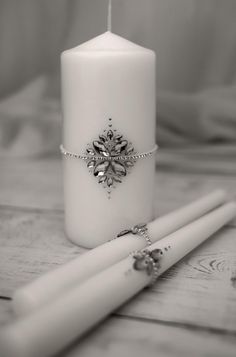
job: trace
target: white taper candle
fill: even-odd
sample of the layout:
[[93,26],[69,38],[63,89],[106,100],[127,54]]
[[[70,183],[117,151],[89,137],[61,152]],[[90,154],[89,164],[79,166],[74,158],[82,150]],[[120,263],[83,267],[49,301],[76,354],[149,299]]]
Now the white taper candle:
[[[29,313],[44,304],[56,298],[72,287],[79,284],[93,275],[109,267],[127,256],[131,251],[144,248],[146,244],[145,239],[131,234],[126,235],[126,236],[113,240],[83,254],[77,258],[62,266],[40,277],[29,284],[17,290],[13,296],[13,307],[15,312],[19,315]],[[148,228],[151,240],[154,242],[173,232],[215,208],[226,200],[226,193],[222,190],[216,190],[210,194],[164,216],[159,218],[148,224]]]
[[[140,271],[133,268],[134,258],[129,256],[119,262],[89,279],[81,285],[72,289],[50,304],[46,305],[30,315],[26,316],[15,323],[5,328],[0,335],[1,357],[48,357],[59,351],[64,347],[79,337],[107,316],[113,311],[149,284],[151,278],[144,270]],[[158,275],[161,274],[199,245],[234,217],[236,213],[236,203],[228,203],[170,235],[149,247],[148,250],[162,249],[164,253]],[[172,247],[166,252],[164,248],[168,246]]]

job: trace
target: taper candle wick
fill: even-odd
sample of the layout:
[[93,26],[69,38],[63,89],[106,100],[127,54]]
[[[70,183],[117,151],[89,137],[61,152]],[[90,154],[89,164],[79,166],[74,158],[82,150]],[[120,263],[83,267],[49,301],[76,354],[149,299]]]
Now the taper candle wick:
[[108,10],[107,23],[107,31],[110,31],[111,33],[112,29],[112,0],[109,0],[108,6]]

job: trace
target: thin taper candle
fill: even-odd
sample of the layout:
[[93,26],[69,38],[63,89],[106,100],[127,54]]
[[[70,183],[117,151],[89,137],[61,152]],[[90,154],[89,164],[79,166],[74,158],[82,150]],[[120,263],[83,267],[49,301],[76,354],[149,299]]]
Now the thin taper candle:
[[[64,265],[40,277],[29,284],[17,290],[13,296],[13,307],[15,312],[19,315],[29,313],[51,300],[53,300],[72,287],[81,283],[93,275],[109,267],[127,256],[131,251],[144,248],[146,244],[145,240],[140,237],[129,234],[104,244],[84,254]],[[164,216],[159,218],[148,224],[148,228],[151,240],[154,242],[173,232],[215,208],[226,200],[226,193],[222,190],[217,190],[199,199]]]
[[[50,304],[46,305],[40,309],[13,324],[5,329],[0,336],[1,356],[6,357],[48,357],[58,352],[64,347],[82,335],[87,331],[136,294],[151,282],[151,276],[144,270],[141,271],[134,268],[134,258],[131,256],[128,257],[84,282],[83,284],[72,289]],[[164,251],[158,272],[158,276],[165,271],[191,251],[206,240],[211,235],[232,219],[236,213],[236,203],[228,203],[161,240],[148,248],[150,251],[157,249]],[[171,248],[166,251],[166,247]]]

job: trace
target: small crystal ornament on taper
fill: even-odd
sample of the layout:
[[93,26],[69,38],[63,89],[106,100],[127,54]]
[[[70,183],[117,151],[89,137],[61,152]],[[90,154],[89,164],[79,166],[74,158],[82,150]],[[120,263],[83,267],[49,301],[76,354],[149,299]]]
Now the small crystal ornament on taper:
[[92,248],[106,242],[118,232],[143,220],[147,222],[153,219],[154,182],[155,168],[155,154],[157,147],[155,140],[156,95],[155,86],[155,52],[133,43],[111,32],[111,16],[108,16],[108,31],[79,46],[63,52],[61,57],[62,79],[63,127],[63,142],[61,146],[63,157],[64,182],[65,225],[68,238],[75,243],[84,247]]

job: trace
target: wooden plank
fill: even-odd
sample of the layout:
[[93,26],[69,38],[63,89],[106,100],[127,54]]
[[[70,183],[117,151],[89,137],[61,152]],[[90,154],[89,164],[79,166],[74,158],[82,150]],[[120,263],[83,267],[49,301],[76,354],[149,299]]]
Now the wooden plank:
[[[164,321],[171,321],[221,329],[236,330],[236,316],[235,312],[236,300],[235,276],[236,262],[235,228],[227,228],[223,230],[166,273],[159,280],[155,287],[142,293],[118,313],[122,315],[132,316]],[[62,216],[61,212],[43,211],[32,212],[28,210],[20,210],[9,208],[0,209],[1,222],[0,231],[1,242],[0,259],[0,296],[11,296],[13,290],[25,283],[30,281],[39,275],[79,255],[83,250],[69,243],[64,237]]]
[[176,321],[179,323],[202,326],[218,329],[222,329],[236,331],[236,246],[235,242],[236,228],[225,228],[203,244],[163,275],[152,289],[147,289],[140,294],[138,298],[134,300],[118,312],[125,316],[129,316],[144,317],[149,319],[165,321]]
[[[235,357],[236,344],[235,335],[229,335],[214,333],[208,331],[191,329],[184,327],[153,323],[143,320],[139,320],[127,318],[122,318],[112,317],[105,321],[84,338],[77,342],[61,353],[58,357],[105,357],[111,356],[118,357],[122,355],[133,357],[154,357],[158,356],[165,357],[199,357],[211,356],[218,357]],[[4,327],[6,324],[14,321],[14,316],[11,310],[10,301],[0,300],[0,329]]]
[[[51,159],[34,161],[18,160],[6,160],[0,159],[0,205],[7,205],[24,207],[41,208],[63,210],[62,183],[62,171],[60,159]],[[218,169],[219,175],[204,175],[199,171],[194,173],[184,174],[173,170],[169,172],[162,171],[164,163],[161,167],[157,166],[156,182],[155,189],[155,216],[162,215],[215,189],[221,187],[227,190],[230,198],[231,199],[236,197],[235,177],[225,176],[223,168],[219,165]],[[175,156],[172,156],[173,162]]]
[[44,210],[35,210],[31,212],[32,210],[0,207],[0,235],[1,239],[0,260],[0,296],[10,296],[14,289],[35,278],[39,275],[64,263],[75,257],[84,250],[72,244],[65,238],[63,228],[63,216],[61,212],[56,212]]
[[14,321],[14,316],[13,312],[11,308],[11,301],[9,300],[1,299],[0,297],[0,328],[1,328],[5,325]]
[[112,318],[107,321],[97,328],[93,333],[88,335],[80,344],[75,344],[72,349],[59,357],[98,357],[111,356],[118,357],[122,356],[139,357],[147,356],[148,357],[154,357],[158,356],[163,357],[204,357],[208,356],[221,357],[235,357],[236,345],[235,336],[229,336],[214,334],[202,331],[191,330],[184,328],[174,327],[157,324],[151,324],[147,322],[124,319],[119,319]]

